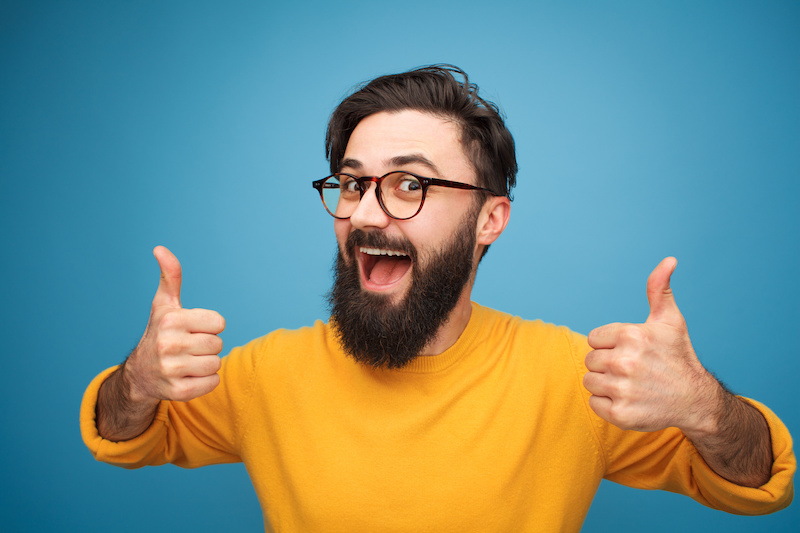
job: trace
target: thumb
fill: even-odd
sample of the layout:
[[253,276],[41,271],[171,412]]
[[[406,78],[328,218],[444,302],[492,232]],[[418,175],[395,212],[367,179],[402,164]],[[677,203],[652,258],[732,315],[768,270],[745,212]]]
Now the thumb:
[[180,263],[174,254],[164,246],[157,246],[153,251],[154,256],[158,262],[161,272],[160,282],[153,301],[153,307],[166,306],[177,308],[181,308],[180,296],[182,276]]
[[672,323],[676,325],[682,323],[683,319],[675,301],[673,292],[670,286],[670,279],[677,265],[677,259],[673,257],[668,257],[662,260],[649,276],[647,284],[647,295],[650,308],[650,312],[647,321],[658,321]]

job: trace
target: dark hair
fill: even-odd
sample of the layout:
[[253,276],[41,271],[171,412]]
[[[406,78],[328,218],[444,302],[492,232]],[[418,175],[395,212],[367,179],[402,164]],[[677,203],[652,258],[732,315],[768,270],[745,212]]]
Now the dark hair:
[[[478,86],[469,82],[467,74],[456,66],[443,64],[421,67],[407,72],[379,77],[363,85],[343,100],[330,117],[325,141],[326,153],[332,173],[338,172],[351,134],[360,121],[370,115],[384,111],[416,110],[430,113],[455,122],[460,127],[461,139],[466,155],[476,170],[478,185],[511,199],[511,190],[516,184],[517,165],[513,137],[506,127],[501,112],[495,104],[478,96]],[[458,75],[464,81],[458,81],[454,75]]]

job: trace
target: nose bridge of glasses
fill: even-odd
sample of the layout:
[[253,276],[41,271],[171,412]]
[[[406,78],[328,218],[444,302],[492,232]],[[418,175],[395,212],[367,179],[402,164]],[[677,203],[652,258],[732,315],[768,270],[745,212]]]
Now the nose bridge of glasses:
[[370,188],[372,183],[375,183],[376,190],[376,194],[379,194],[378,189],[380,189],[381,181],[382,178],[377,176],[364,176],[357,178],[357,180],[361,193],[361,198]]
[[[375,226],[385,224],[391,216],[387,211],[380,193],[380,188],[381,178],[374,176],[365,176],[358,179],[360,194],[360,198],[358,202],[351,206],[350,220],[357,226]],[[374,182],[375,194],[373,195],[368,194]]]

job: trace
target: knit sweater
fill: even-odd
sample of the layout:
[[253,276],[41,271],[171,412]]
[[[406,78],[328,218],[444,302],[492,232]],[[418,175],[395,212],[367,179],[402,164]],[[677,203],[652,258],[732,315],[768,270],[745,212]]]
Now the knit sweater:
[[771,481],[759,488],[743,488],[718,477],[705,463],[689,440],[676,427],[650,433],[624,431],[599,418],[588,405],[589,394],[582,385],[585,355],[590,349],[584,336],[540,321],[528,321],[473,304],[471,319],[458,341],[441,355],[419,357],[400,370],[372,369],[355,362],[343,352],[330,325],[321,322],[295,331],[279,330],[234,350],[223,359],[220,385],[211,393],[188,402],[162,401],[150,429],[132,440],[116,443],[100,438],[95,425],[95,405],[100,384],[113,369],[101,373],[88,387],[80,413],[83,439],[98,460],[129,468],[170,462],[188,468],[217,463],[244,461],[261,504],[267,530],[286,532],[348,532],[579,531],[600,481],[604,478],[633,487],[681,492],[708,506],[734,513],[761,514],[781,509],[791,503],[795,463],[789,431],[768,408],[751,401],[765,416],[770,426],[774,458]]

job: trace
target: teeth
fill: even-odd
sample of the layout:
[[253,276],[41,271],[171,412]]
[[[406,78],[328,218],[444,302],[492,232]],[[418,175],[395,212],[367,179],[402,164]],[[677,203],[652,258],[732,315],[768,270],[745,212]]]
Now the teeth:
[[407,256],[407,254],[403,252],[391,250],[380,249],[374,248],[360,247],[360,251],[365,254],[372,255],[402,256]]

